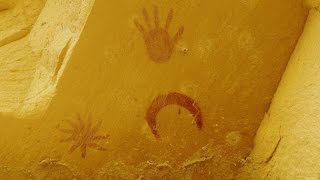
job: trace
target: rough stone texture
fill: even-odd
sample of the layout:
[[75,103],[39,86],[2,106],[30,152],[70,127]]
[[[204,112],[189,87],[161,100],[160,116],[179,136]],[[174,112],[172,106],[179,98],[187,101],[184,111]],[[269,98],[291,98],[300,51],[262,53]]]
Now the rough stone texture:
[[[0,88],[0,111],[8,113],[0,118],[0,141],[1,177],[25,178],[102,179],[206,179],[233,179],[251,150],[253,138],[263,116],[267,110],[275,90],[304,24],[306,12],[300,0],[228,0],[224,1],[194,0],[159,0],[151,2],[147,0],[98,0],[94,1],[74,0],[42,0],[34,11],[28,34],[22,27],[15,33],[7,35],[2,42],[7,43],[0,48],[1,77]],[[164,108],[157,115],[156,120],[160,139],[153,136],[145,118],[146,111],[155,97],[175,91],[191,98],[200,106],[203,124],[201,129],[194,124],[194,118],[189,111],[177,103]],[[8,15],[22,4],[30,1],[5,1],[0,6]],[[157,24],[153,14],[158,14],[160,26],[151,31],[144,31],[139,25],[147,26],[147,12],[153,28]],[[169,29],[164,29],[167,16],[172,18]],[[155,62],[158,56],[166,61]],[[154,13],[154,4],[158,7],[158,13]]]
[[0,13],[0,57],[1,68],[0,75],[1,79],[0,84],[0,108],[1,112],[11,113],[15,116],[25,116],[30,113],[34,114],[45,110],[55,91],[55,86],[58,78],[65,64],[64,60],[69,56],[70,52],[78,38],[93,1],[87,1],[77,0],[71,1],[47,0],[12,0],[8,1],[4,0],[0,2],[4,8]]
[[320,77],[319,70],[320,66],[319,62],[320,56],[320,14],[318,10],[312,9],[310,13],[302,35],[293,53],[271,105],[270,111],[266,114],[255,139],[255,146],[240,177],[244,179],[319,179],[320,160],[320,136],[319,132],[320,124],[320,93]]
[[28,36],[36,20],[44,5],[45,1],[41,0],[27,1],[29,0],[18,0],[16,1],[2,1],[3,10],[0,13],[0,56],[1,60],[0,83],[0,97],[1,101],[0,106],[1,112],[13,112],[19,108],[19,104],[25,96],[32,80],[35,69],[35,65],[38,59],[37,54],[33,52],[28,39]]

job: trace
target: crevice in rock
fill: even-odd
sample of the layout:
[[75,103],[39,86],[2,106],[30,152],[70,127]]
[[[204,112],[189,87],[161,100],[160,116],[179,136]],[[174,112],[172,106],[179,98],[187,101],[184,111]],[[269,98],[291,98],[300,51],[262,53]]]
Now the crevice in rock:
[[8,44],[19,40],[25,37],[30,33],[31,27],[29,27],[24,29],[18,30],[10,35],[2,39],[0,39],[0,47],[1,47]]
[[265,161],[265,163],[267,163],[268,164],[272,159],[276,153],[280,144],[280,143],[282,139],[281,135],[275,147],[270,155]]
[[59,57],[55,71],[53,76],[53,80],[55,80],[62,66],[66,55],[70,47],[71,38],[70,38],[65,45],[60,54]]

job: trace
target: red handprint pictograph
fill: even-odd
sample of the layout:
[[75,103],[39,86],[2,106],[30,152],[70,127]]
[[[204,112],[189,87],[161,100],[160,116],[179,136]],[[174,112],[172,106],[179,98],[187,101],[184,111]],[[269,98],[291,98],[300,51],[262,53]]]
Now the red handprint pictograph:
[[146,27],[142,25],[136,20],[134,22],[138,30],[142,33],[143,37],[148,53],[150,57],[154,62],[161,63],[165,62],[169,60],[174,50],[176,44],[180,38],[181,38],[184,31],[184,27],[182,25],[179,29],[176,34],[172,37],[169,35],[168,30],[170,25],[173,18],[173,10],[171,9],[168,14],[164,27],[161,27],[159,23],[159,17],[158,8],[156,5],[154,8],[154,27],[152,27],[149,16],[145,8],[142,12],[146,26]]

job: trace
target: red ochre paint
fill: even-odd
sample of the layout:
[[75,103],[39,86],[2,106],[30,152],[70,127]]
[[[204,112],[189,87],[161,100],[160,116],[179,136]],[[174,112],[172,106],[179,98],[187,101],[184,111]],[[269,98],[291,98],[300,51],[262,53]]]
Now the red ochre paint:
[[148,109],[145,117],[150,128],[155,137],[160,137],[159,133],[158,132],[156,120],[157,115],[161,109],[169,105],[177,105],[181,106],[185,108],[194,116],[198,129],[202,129],[203,123],[201,111],[199,107],[195,101],[191,98],[187,96],[180,93],[175,92],[171,92],[171,93],[164,95],[160,95],[154,99]]

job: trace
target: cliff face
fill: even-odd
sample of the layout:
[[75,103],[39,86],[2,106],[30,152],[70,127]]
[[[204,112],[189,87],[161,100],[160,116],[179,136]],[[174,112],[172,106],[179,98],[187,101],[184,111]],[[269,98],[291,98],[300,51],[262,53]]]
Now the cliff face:
[[1,73],[0,91],[1,101],[0,106],[2,112],[15,111],[19,106],[19,101],[21,101],[27,93],[26,89],[29,88],[33,78],[32,76],[35,70],[35,66],[39,58],[36,53],[33,53],[33,50],[28,40],[28,37],[35,22],[45,3],[43,0],[29,1],[2,1],[0,3],[1,8],[0,15],[0,26],[1,30],[0,35]]
[[[1,75],[0,90],[0,110],[9,114],[2,117],[1,135],[3,148],[0,153],[1,161],[0,177],[23,176],[37,178],[51,177],[78,178],[111,178],[115,179],[154,178],[233,178],[251,150],[254,135],[269,105],[288,60],[302,29],[306,14],[301,1],[296,0],[224,1],[206,1],[202,0],[172,1],[123,0],[111,1],[51,0],[34,2],[18,1],[0,1],[1,17],[8,30],[0,32],[0,71]],[[14,13],[21,13],[26,20],[16,21]]]
[[319,161],[320,139],[319,126],[320,128],[319,113],[320,98],[319,94],[320,86],[319,82],[320,78],[319,71],[320,43],[320,14],[319,9],[320,1],[311,0],[306,2],[311,9],[303,32],[291,57],[288,65],[280,83],[269,110],[261,124],[255,138],[255,145],[247,163],[240,176],[245,179],[319,179],[319,171],[320,165]]
[[73,1],[62,1],[57,0],[53,1],[37,0],[2,0],[0,3],[0,25],[1,29],[0,36],[1,79],[0,86],[0,97],[1,101],[0,106],[1,112],[14,113],[14,116],[24,116],[29,113],[35,114],[46,109],[49,102],[55,90],[58,73],[64,61],[77,40],[84,24],[87,16],[91,9],[93,1],[83,1],[79,0]]

